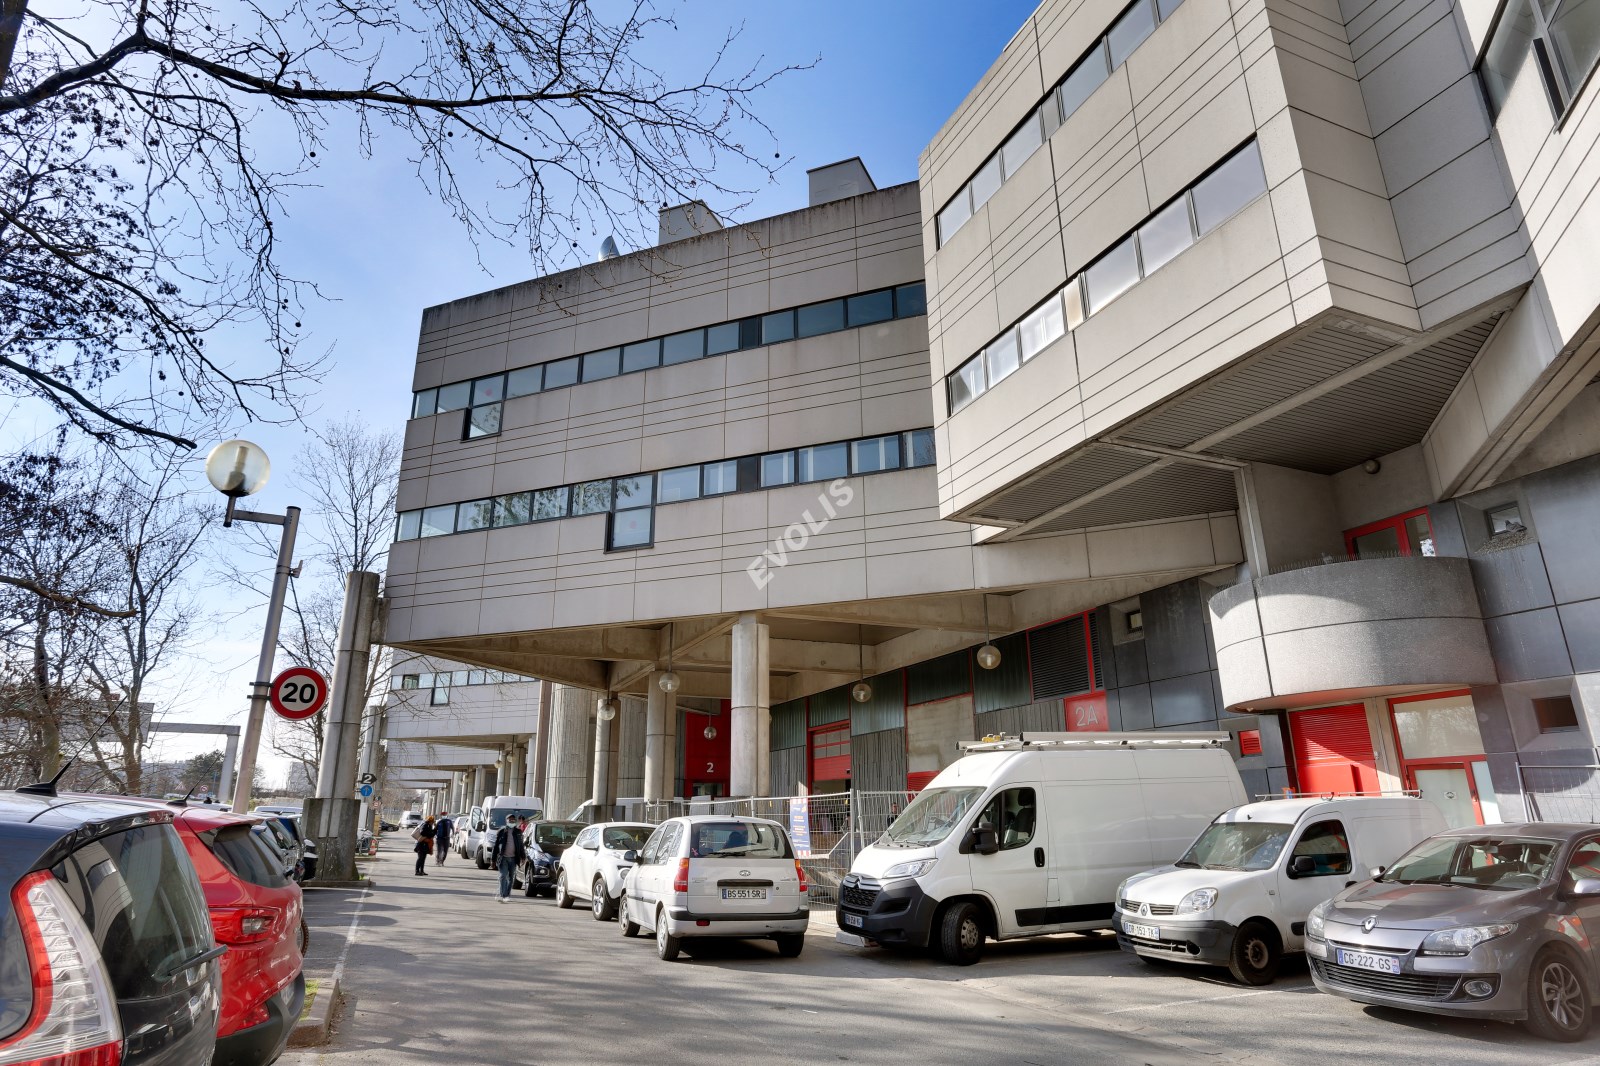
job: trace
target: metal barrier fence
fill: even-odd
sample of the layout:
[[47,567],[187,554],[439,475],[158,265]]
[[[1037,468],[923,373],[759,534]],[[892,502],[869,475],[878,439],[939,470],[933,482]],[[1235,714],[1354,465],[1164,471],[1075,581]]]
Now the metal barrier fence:
[[1534,765],[1518,762],[1519,780],[1530,818],[1534,820],[1568,822],[1600,822],[1600,758],[1587,763],[1563,765]]
[[737,799],[697,798],[663,801],[646,805],[645,820],[655,822],[682,815],[709,814],[768,818],[786,825],[810,884],[809,903],[814,910],[834,908],[839,884],[858,852],[875,841],[916,794],[902,791],[883,792],[854,790],[838,793]]

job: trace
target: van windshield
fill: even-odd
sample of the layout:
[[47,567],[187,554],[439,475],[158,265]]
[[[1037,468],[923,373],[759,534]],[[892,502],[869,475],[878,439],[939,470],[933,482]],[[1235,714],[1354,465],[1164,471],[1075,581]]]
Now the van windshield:
[[1243,822],[1239,823],[1212,823],[1196,840],[1176,865],[1182,867],[1222,870],[1257,871],[1268,869],[1275,863],[1293,829],[1290,824]]
[[924,790],[901,812],[877,843],[882,846],[910,848],[936,845],[942,841],[958,826],[984,793],[982,787],[948,787]]
[[496,807],[489,812],[489,825],[491,829],[497,830],[505,826],[507,816],[525,818],[531,821],[536,820],[542,817],[543,810],[532,808]]

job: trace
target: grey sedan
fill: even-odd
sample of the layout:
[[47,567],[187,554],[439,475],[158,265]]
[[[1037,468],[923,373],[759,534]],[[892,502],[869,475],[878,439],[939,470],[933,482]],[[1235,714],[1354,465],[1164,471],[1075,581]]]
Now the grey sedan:
[[1592,937],[1600,937],[1600,824],[1523,823],[1454,829],[1421,842],[1384,871],[1313,909],[1306,925],[1306,948],[1318,989],[1359,1002],[1456,1016],[1525,1022],[1532,1032],[1548,1039],[1574,1041],[1586,1035],[1600,982],[1600,950]]

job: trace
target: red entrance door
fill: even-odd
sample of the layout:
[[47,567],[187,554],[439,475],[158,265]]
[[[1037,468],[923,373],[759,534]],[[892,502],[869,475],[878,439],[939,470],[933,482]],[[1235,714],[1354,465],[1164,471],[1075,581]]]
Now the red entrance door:
[[1375,792],[1379,790],[1373,745],[1367,722],[1366,708],[1358,704],[1293,713],[1290,717],[1290,727],[1301,793],[1332,793]]

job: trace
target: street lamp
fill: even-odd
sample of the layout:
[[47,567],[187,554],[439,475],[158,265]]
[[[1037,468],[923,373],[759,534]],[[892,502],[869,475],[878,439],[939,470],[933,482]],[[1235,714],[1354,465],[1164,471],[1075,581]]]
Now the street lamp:
[[[236,439],[218,444],[206,458],[205,471],[209,483],[228,498],[223,526],[230,527],[236,520],[283,527],[256,676],[252,685],[249,714],[239,753],[239,765],[232,796],[233,811],[242,813],[248,810],[257,753],[261,737],[288,580],[294,574],[290,567],[301,508],[289,506],[283,515],[237,510],[237,500],[261,491],[270,476],[270,463],[264,450],[250,442]],[[219,791],[226,792],[225,782]]]

